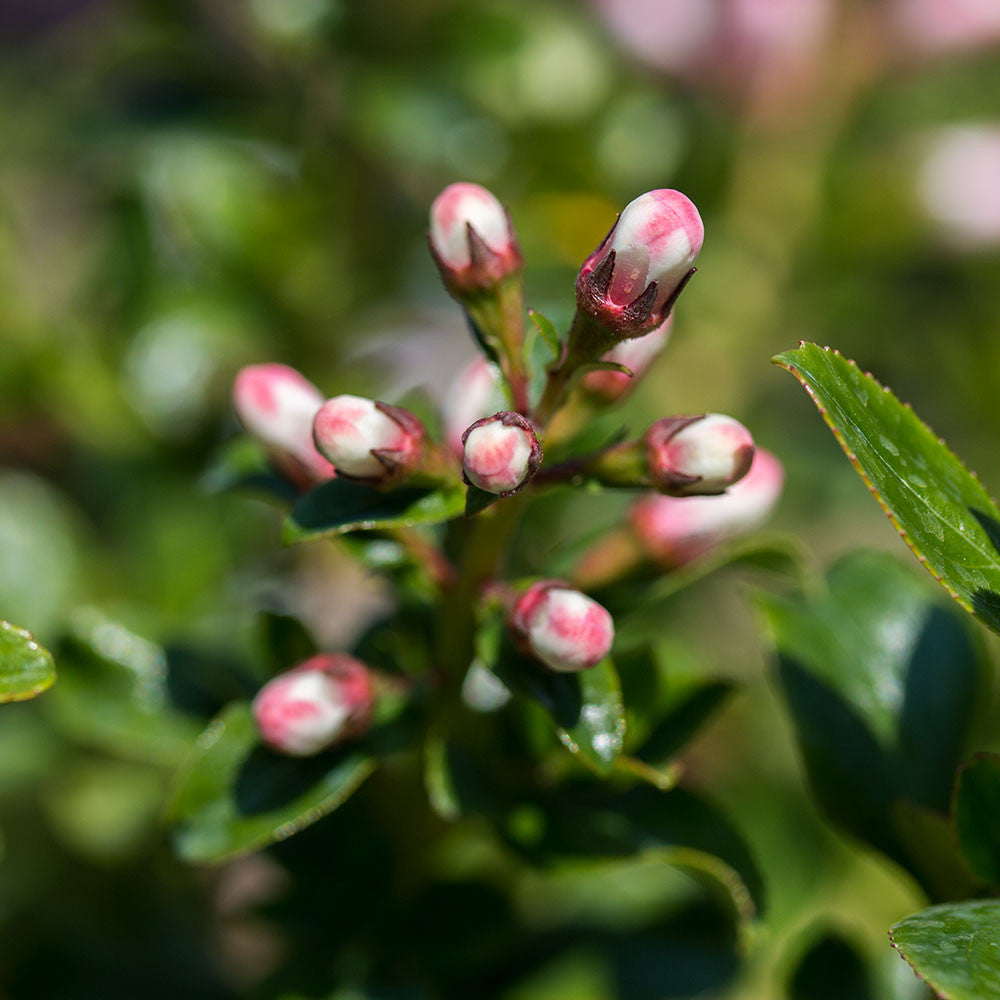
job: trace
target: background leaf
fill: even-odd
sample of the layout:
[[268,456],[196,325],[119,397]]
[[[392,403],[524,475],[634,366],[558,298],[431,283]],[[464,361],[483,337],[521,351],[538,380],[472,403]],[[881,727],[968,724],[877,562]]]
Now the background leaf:
[[973,873],[987,885],[1000,886],[1000,755],[982,753],[962,767],[957,780],[954,807],[954,822],[963,856]]
[[342,479],[332,479],[320,485],[299,499],[285,523],[282,538],[288,544],[343,534],[351,531],[381,529],[438,523],[461,516],[465,510],[466,495],[465,486],[435,490],[403,485],[396,489],[384,492]]
[[[780,680],[792,716],[814,795],[832,820],[913,870],[919,867],[899,830],[913,826],[894,817],[894,803],[903,800],[944,817],[948,814],[951,784],[984,679],[981,661],[961,618],[931,597],[907,568],[886,554],[860,552],[844,557],[828,572],[826,593],[813,597],[783,598],[764,594],[759,598],[777,648]],[[927,885],[930,874],[916,869]]]
[[56,678],[54,662],[48,650],[41,646],[30,632],[5,621],[0,621],[0,703],[26,700],[34,697],[52,686]]
[[974,901],[936,906],[904,919],[891,928],[890,937],[900,954],[927,983],[945,1000],[1000,1000],[1000,901]]
[[217,861],[252,851],[289,836],[320,819],[341,805],[372,772],[376,764],[356,745],[335,749],[307,758],[294,758],[276,754],[260,744],[248,702],[238,702],[225,709],[206,729],[181,774],[169,812],[178,852],[189,861]]
[[560,336],[553,323],[545,316],[536,310],[530,309],[528,313],[532,322],[549,351],[553,360],[557,360],[560,356],[562,348]]
[[977,479],[915,413],[888,390],[835,351],[804,343],[799,349],[777,355],[772,361],[792,373],[805,387],[850,460],[914,553],[956,600],[996,632],[1000,626],[1000,510]]
[[837,932],[827,932],[811,944],[801,958],[790,979],[787,994],[789,1000],[876,1000],[871,981],[871,976],[865,961],[850,941]]

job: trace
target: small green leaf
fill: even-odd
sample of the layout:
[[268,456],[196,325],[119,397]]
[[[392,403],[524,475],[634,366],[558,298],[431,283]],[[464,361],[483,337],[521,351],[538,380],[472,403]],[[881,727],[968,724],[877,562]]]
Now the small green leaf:
[[885,554],[858,552],[841,559],[827,574],[827,593],[791,599],[761,594],[760,600],[777,648],[780,680],[795,726],[813,792],[831,819],[914,871],[926,884],[935,881],[936,872],[925,872],[900,834],[895,803],[902,799],[945,818],[949,809],[951,783],[977,702],[982,697],[984,672],[978,650],[957,612],[935,600],[904,566]]
[[1000,901],[989,900],[935,906],[902,920],[890,929],[890,938],[894,946],[921,979],[927,982],[943,1000],[1000,1000]]
[[623,364],[605,360],[595,360],[597,361],[587,362],[579,366],[574,373],[576,377],[581,377],[589,372],[598,371],[609,371],[619,373],[631,377],[634,375],[633,370]]
[[465,487],[458,485],[449,489],[430,489],[404,485],[389,491],[376,490],[364,485],[337,478],[327,481],[301,497],[286,520],[283,531],[283,540],[288,544],[345,534],[352,531],[385,529],[443,522],[461,516],[465,506]]
[[619,679],[610,659],[606,659],[592,668],[574,673],[555,673],[517,651],[505,633],[500,642],[499,658],[492,668],[511,691],[538,702],[552,718],[560,741],[589,767],[600,773],[608,773],[621,751],[625,730],[624,710]]
[[501,499],[499,495],[491,493],[470,485],[467,489],[465,509],[465,515],[467,518],[477,515],[497,501]]
[[552,356],[552,360],[558,360],[562,350],[561,339],[553,323],[547,317],[532,308],[529,312],[529,317]]
[[736,689],[735,683],[724,680],[705,679],[690,685],[683,692],[679,692],[641,747],[636,751],[635,756],[642,761],[653,766],[662,766],[681,750],[687,742],[721,707]]
[[26,700],[34,697],[52,686],[56,678],[54,662],[50,652],[40,645],[31,633],[5,621],[0,621],[0,703]]
[[957,780],[953,814],[961,851],[971,871],[985,884],[1000,887],[1000,754],[980,754],[962,767]]
[[279,506],[286,507],[293,503],[299,494],[295,486],[277,472],[264,450],[256,441],[246,436],[239,436],[225,443],[212,459],[210,465],[201,475],[200,484],[202,490],[211,495],[240,491],[251,492]]
[[168,814],[178,851],[188,861],[215,862],[250,852],[292,835],[339,807],[375,769],[375,763],[357,745],[334,749],[309,758],[294,758],[276,754],[259,743],[249,703],[239,701],[227,707],[200,736],[195,749],[181,773]]
[[915,555],[958,602],[996,632],[1000,629],[1000,510],[978,480],[916,414],[871,377],[836,352],[805,343],[798,349],[778,355],[772,361],[792,373],[805,387],[850,460]]

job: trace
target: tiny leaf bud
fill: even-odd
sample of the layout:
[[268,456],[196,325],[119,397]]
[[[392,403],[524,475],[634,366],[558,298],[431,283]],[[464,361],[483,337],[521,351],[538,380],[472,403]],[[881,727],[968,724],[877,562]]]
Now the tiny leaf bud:
[[733,418],[718,414],[708,414],[700,417],[675,417],[662,419],[653,424],[646,433],[647,460],[649,479],[653,485],[677,496],[720,494],[747,474],[751,466],[755,447],[749,431]]
[[342,741],[361,735],[369,727],[374,699],[370,674],[364,665],[350,656],[339,654],[319,654],[269,681],[257,694],[252,705],[253,715],[262,740],[273,749],[291,756],[310,756]]
[[672,320],[672,315],[660,326],[644,336],[618,342],[611,350],[604,354],[601,360],[623,365],[632,371],[632,376],[611,370],[592,371],[583,375],[582,384],[586,391],[608,402],[616,401],[623,398],[635,387],[666,345],[669,339]]
[[336,468],[338,475],[370,483],[383,485],[397,482],[415,470],[422,456],[425,433],[423,426],[417,417],[405,410],[358,396],[345,394],[326,400],[316,414],[312,429],[316,447]]
[[533,477],[542,460],[541,447],[531,422],[521,415],[513,412],[501,412],[477,421],[468,428],[463,436],[463,467],[465,479],[468,484],[490,493],[508,496],[518,491]]
[[334,474],[333,466],[316,450],[312,435],[313,419],[324,401],[321,392],[298,372],[283,364],[269,363],[244,367],[236,376],[233,386],[233,405],[239,419],[248,433],[266,447],[277,465],[300,484],[308,485],[328,479]]
[[611,616],[605,608],[579,591],[560,581],[547,580],[534,584],[516,601],[511,618],[511,628],[521,644],[531,653],[555,672],[575,672],[594,667],[609,654],[614,638],[614,624]]

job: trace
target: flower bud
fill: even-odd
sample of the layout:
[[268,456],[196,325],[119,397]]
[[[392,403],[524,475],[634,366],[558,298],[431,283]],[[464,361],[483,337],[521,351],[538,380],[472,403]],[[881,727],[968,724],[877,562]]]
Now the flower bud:
[[463,452],[462,439],[465,431],[473,422],[498,411],[504,406],[505,401],[496,367],[480,357],[472,361],[459,372],[447,389],[441,408],[444,428],[445,443],[454,454],[461,456]]
[[995,0],[895,0],[894,9],[900,35],[915,48],[928,52],[939,52],[984,46],[1000,43],[1000,7]]
[[686,196],[676,190],[660,189],[643,194],[626,206],[615,225],[598,248],[584,263],[577,280],[576,292],[579,308],[621,339],[639,336],[662,324],[684,286],[694,272],[692,266],[702,247],[704,228],[696,207]]
[[608,402],[612,402],[624,398],[636,385],[666,345],[669,339],[672,322],[672,315],[663,324],[644,336],[621,341],[603,356],[601,360],[623,365],[631,370],[632,376],[613,370],[600,370],[588,372],[582,379],[584,389]]
[[323,481],[334,475],[333,467],[317,452],[312,435],[313,420],[324,400],[319,390],[295,370],[282,364],[271,363],[247,366],[238,373],[233,384],[233,402],[238,418],[248,433],[266,447],[277,465],[287,474],[302,485]]
[[501,412],[477,421],[468,428],[463,436],[463,469],[466,482],[487,492],[507,496],[516,492],[533,477],[542,460],[542,451],[531,422],[518,413]]
[[703,554],[720,543],[752,532],[766,520],[781,495],[785,472],[774,454],[757,448],[749,472],[723,494],[714,496],[675,497],[651,494],[638,501],[632,511],[632,526],[645,551],[657,560],[669,566],[682,565]]
[[708,414],[698,417],[674,417],[661,419],[651,426],[645,435],[649,480],[657,487],[676,496],[708,495],[721,493],[746,475],[752,464],[755,447],[749,431],[733,418],[718,414]]
[[336,468],[338,475],[375,484],[387,484],[398,481],[414,471],[422,455],[425,434],[423,426],[417,417],[405,410],[365,398],[347,394],[328,399],[314,416],[313,432],[316,447]]
[[430,213],[430,248],[445,283],[453,294],[490,288],[507,276],[520,271],[523,261],[508,213],[492,193],[478,184],[460,182],[448,186],[433,202]]
[[362,663],[345,654],[319,654],[269,681],[257,694],[252,705],[253,715],[262,740],[276,751],[293,756],[309,756],[340,742],[360,735],[369,727],[374,699],[370,673]]
[[614,624],[611,616],[605,608],[582,593],[559,581],[548,580],[534,584],[517,601],[511,617],[511,628],[521,644],[531,653],[555,672],[574,672],[594,667],[609,654],[614,639]]

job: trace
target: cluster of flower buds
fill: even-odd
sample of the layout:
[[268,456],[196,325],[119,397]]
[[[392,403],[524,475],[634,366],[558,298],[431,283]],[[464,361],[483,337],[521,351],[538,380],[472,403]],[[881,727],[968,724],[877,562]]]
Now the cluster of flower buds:
[[605,608],[579,591],[559,580],[545,580],[533,584],[514,604],[510,619],[512,633],[524,649],[555,672],[575,672],[594,667],[608,655],[614,640],[614,624],[611,616]]
[[320,654],[275,677],[260,690],[253,701],[252,710],[261,739],[274,750],[292,756],[309,756],[342,742],[359,737],[370,725],[374,700],[371,674],[361,662],[345,654]]

